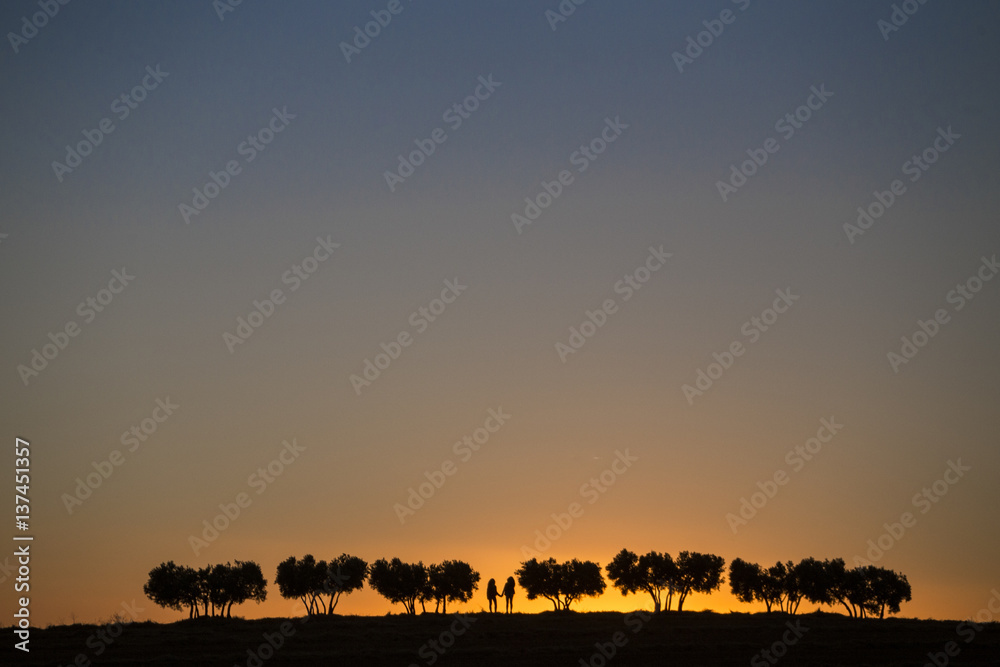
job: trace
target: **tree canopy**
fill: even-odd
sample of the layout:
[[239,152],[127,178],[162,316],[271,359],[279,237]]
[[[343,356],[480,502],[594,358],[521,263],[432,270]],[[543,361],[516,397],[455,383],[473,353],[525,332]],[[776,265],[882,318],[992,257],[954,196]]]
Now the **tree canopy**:
[[332,614],[343,593],[350,593],[363,587],[364,582],[368,575],[368,564],[358,557],[342,554],[330,562],[316,560],[310,553],[301,559],[291,556],[278,565],[275,581],[278,585],[282,597],[301,600],[308,614],[321,613]]
[[369,581],[373,589],[391,602],[403,604],[405,611],[410,614],[416,614],[415,605],[418,599],[427,592],[428,578],[427,568],[420,562],[414,564],[402,562],[399,558],[393,558],[390,562],[383,559],[376,560],[370,568]]
[[869,566],[847,569],[843,559],[819,561],[813,558],[802,559],[798,564],[780,562],[766,569],[754,563],[748,563],[737,558],[730,565],[730,584],[733,594],[743,602],[764,602],[767,611],[775,610],[796,613],[802,598],[819,605],[842,604],[850,616],[862,617],[878,615],[882,619],[887,609],[891,613],[899,613],[901,603],[911,599],[911,588],[905,576],[884,568]]
[[719,556],[695,552],[681,551],[675,562],[677,569],[676,582],[675,586],[678,598],[678,611],[682,611],[684,602],[691,592],[710,593],[721,586],[725,560]]
[[474,570],[468,563],[458,560],[447,560],[439,564],[433,564],[427,568],[427,583],[421,595],[421,602],[428,600],[435,600],[435,612],[440,604],[442,613],[447,613],[447,601],[467,602],[471,599],[480,579],[480,573]]
[[[620,590],[623,596],[645,590],[651,597],[654,605],[654,612],[658,612],[662,609],[670,610],[677,582],[678,568],[669,554],[651,551],[641,556],[623,548],[605,568],[614,586]],[[664,593],[666,591],[666,607],[662,605]]]
[[606,587],[599,564],[592,561],[581,561],[574,559],[558,564],[553,557],[541,562],[533,558],[522,563],[520,568],[515,573],[529,600],[544,596],[553,603],[555,610],[568,610],[572,603],[584,596],[595,596],[601,594]]
[[[155,603],[164,607],[178,610],[185,606],[189,607],[189,617],[201,615],[231,615],[232,606],[251,600],[258,602],[266,601],[267,583],[258,564],[252,561],[236,561],[234,566],[229,563],[209,566],[196,570],[190,567],[177,565],[172,561],[158,565],[149,572],[148,579],[143,588],[145,594]],[[203,606],[204,612],[200,610],[199,605]]]

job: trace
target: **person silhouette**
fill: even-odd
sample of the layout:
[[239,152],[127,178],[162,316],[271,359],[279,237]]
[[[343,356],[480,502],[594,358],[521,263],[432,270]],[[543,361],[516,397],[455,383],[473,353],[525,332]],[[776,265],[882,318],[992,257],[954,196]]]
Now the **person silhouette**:
[[505,610],[508,614],[512,613],[514,592],[515,588],[514,578],[511,575],[506,581],[502,594],[506,598]]
[[497,599],[499,595],[495,580],[496,579],[491,578],[487,585],[486,593],[489,605],[489,611],[492,613],[498,611]]

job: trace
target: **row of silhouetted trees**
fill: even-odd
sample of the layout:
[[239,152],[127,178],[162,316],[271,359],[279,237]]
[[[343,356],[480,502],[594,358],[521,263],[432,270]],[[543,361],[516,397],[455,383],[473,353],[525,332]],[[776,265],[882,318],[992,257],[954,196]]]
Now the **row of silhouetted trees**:
[[759,601],[764,603],[768,611],[775,609],[789,613],[795,613],[803,599],[821,605],[843,605],[851,617],[877,616],[882,619],[886,611],[898,614],[902,602],[911,600],[911,588],[906,576],[885,568],[869,565],[848,569],[843,559],[818,561],[812,558],[803,559],[797,564],[790,561],[765,568],[755,563],[749,563],[737,558],[730,565],[730,583],[733,594],[743,602]]
[[[308,614],[333,614],[341,595],[361,589],[365,583],[390,602],[402,604],[407,614],[416,614],[417,603],[426,613],[426,603],[435,602],[434,610],[446,613],[448,602],[469,602],[477,589],[481,575],[463,560],[447,560],[437,564],[405,563],[398,558],[377,560],[371,564],[355,556],[343,554],[329,562],[307,555],[300,559],[292,556],[278,564],[275,581],[283,598],[301,600]],[[861,617],[898,613],[902,602],[911,600],[911,589],[905,575],[871,565],[848,569],[843,559],[788,561],[765,567],[736,558],[729,566],[730,591],[742,602],[762,602],[768,610],[795,614],[802,600],[821,605],[844,606],[850,616]],[[259,602],[266,600],[266,583],[259,565],[251,561],[194,569],[169,562],[152,569],[143,590],[156,604],[173,609],[189,608],[189,616],[230,614],[232,605],[251,600]],[[675,599],[680,612],[690,593],[711,593],[722,586],[726,561],[720,556],[684,551],[673,558],[670,554],[651,551],[641,556],[623,548],[604,569],[610,582],[624,595],[647,592],[657,612],[671,610]],[[607,586],[599,563],[574,559],[560,563],[553,558],[541,560],[533,558],[523,562],[514,575],[529,600],[544,598],[552,602],[556,610],[567,610],[582,597],[601,595]]]
[[170,561],[152,569],[143,588],[146,595],[155,603],[166,608],[181,610],[186,606],[189,610],[189,617],[222,615],[231,616],[232,604],[240,604],[250,600],[262,602],[267,598],[266,581],[258,563],[238,561],[234,564],[219,564],[197,569],[185,566],[179,566]]
[[293,555],[278,565],[276,579],[281,595],[286,598],[302,600],[308,614],[333,612],[341,595],[362,588],[366,578],[374,590],[393,603],[402,603],[408,614],[415,614],[417,601],[425,611],[425,602],[435,601],[435,611],[446,612],[447,601],[469,602],[481,576],[464,561],[446,561],[428,566],[403,562],[397,558],[390,560],[380,559],[369,565],[359,557],[343,554],[330,562],[316,561],[311,554],[297,560]]

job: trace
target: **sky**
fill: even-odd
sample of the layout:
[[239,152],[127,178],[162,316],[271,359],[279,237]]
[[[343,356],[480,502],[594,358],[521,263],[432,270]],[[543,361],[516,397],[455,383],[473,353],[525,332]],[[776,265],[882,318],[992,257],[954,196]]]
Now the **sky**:
[[[809,557],[860,559],[907,574],[914,593],[902,616],[960,620],[984,608],[1000,583],[998,411],[1000,310],[997,127],[1000,5],[989,2],[905,4],[910,15],[888,2],[458,2],[77,2],[40,17],[44,3],[17,0],[0,6],[0,118],[3,215],[0,221],[0,431],[5,442],[30,441],[30,528],[7,533],[31,537],[30,607],[33,625],[100,621],[135,599],[141,620],[173,621],[187,613],[156,608],[141,592],[149,570],[165,560],[191,566],[254,559],[271,583],[267,602],[233,610],[250,619],[294,613],[273,584],[275,566],[289,556],[466,560],[482,574],[482,588],[464,610],[485,609],[485,581],[507,579],[528,556],[608,561],[620,550],[697,551],[766,564]],[[339,613],[402,612],[368,588],[341,599]],[[3,615],[10,622],[16,603],[14,540],[1,561]],[[684,608],[748,611],[724,586],[712,595],[693,594]],[[652,608],[648,597],[624,597],[611,588],[579,610]],[[551,605],[517,592],[516,611],[543,611]],[[2,467],[20,467],[9,447]]]

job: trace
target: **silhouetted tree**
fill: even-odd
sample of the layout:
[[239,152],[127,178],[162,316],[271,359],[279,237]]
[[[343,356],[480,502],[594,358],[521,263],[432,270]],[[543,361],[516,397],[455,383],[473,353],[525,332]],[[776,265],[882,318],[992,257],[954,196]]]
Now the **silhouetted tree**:
[[795,566],[790,560],[786,563],[780,562],[766,569],[755,563],[750,563],[737,558],[730,564],[730,588],[734,595],[743,602],[759,601],[765,604],[766,611],[770,612],[775,609],[789,613],[795,613],[802,598]]
[[865,618],[871,611],[871,602],[873,595],[871,588],[871,584],[864,569],[860,567],[857,567],[846,571],[846,597],[853,610],[855,615],[861,618]]
[[199,605],[204,598],[206,586],[202,572],[193,568],[184,566],[178,570],[179,586],[182,592],[183,603],[189,606],[189,617],[197,617],[201,615]]
[[600,565],[593,561],[580,561],[576,558],[570,561],[564,562],[561,566],[562,591],[564,596],[564,606],[567,611],[572,603],[585,596],[596,596],[602,594],[606,588],[606,583],[603,578]]
[[447,613],[446,606],[449,600],[453,601],[466,602],[471,599],[480,579],[480,574],[476,571],[466,562],[449,560],[438,564],[433,564],[427,568],[427,583],[421,595],[421,601],[434,599],[436,613],[440,604],[442,613]]
[[798,587],[803,597],[811,603],[823,605],[832,605],[838,601],[833,594],[836,575],[835,570],[837,566],[831,565],[830,561],[819,561],[810,557],[801,560],[795,567],[795,574]]
[[905,575],[881,567],[869,566],[864,569],[869,582],[871,593],[869,608],[873,614],[877,610],[879,618],[883,618],[887,608],[891,614],[899,613],[902,602],[911,600],[911,587]]
[[828,593],[831,600],[841,603],[852,617],[861,615],[861,611],[856,601],[865,597],[863,578],[859,578],[855,572],[847,569],[844,560],[840,558],[824,561],[824,579],[828,589]]
[[281,562],[277,568],[275,582],[279,587],[280,594],[287,599],[300,599],[310,616],[317,611],[317,606],[322,607],[322,601],[317,599],[321,591],[326,574],[326,566],[321,567],[311,554],[307,554],[300,560],[292,556]]
[[197,592],[200,597],[200,602],[203,608],[203,615],[207,616],[214,615],[214,608],[212,608],[210,614],[210,605],[212,594],[212,589],[211,566],[196,569],[197,588]]
[[746,603],[752,603],[756,601],[764,602],[769,613],[771,611],[770,602],[765,598],[763,590],[763,571],[759,564],[747,562],[737,557],[730,563],[729,574],[729,581],[732,594],[739,600]]
[[300,560],[293,556],[288,558],[278,566],[275,580],[283,597],[290,599],[301,599],[308,615],[316,613],[332,614],[341,595],[362,588],[368,573],[368,564],[358,557],[342,554],[328,564],[326,561],[316,561],[312,554],[307,554]]
[[785,563],[785,571],[786,569],[784,584],[786,611],[790,614],[796,614],[804,596],[804,592],[801,585],[801,576],[797,565],[790,560]]
[[521,563],[521,567],[515,572],[519,585],[526,590],[526,596],[530,601],[543,596],[553,602],[555,610],[559,610],[562,604],[560,579],[561,575],[558,564],[553,557],[541,562],[534,558]]
[[768,611],[774,606],[780,611],[792,614],[796,612],[801,601],[802,595],[796,577],[795,566],[790,560],[786,563],[779,561],[774,565],[761,571],[761,583],[762,595]]
[[[795,614],[802,599],[821,605],[842,604],[851,617],[884,616],[885,612],[898,613],[902,602],[911,600],[911,589],[906,576],[877,566],[865,566],[848,569],[842,558],[820,561],[810,557],[803,559],[797,564],[779,564],[758,573],[761,580],[757,599],[765,602],[769,611],[772,605]],[[758,566],[735,559],[730,569],[730,581],[734,594],[743,601],[748,602],[746,591],[754,577],[752,569]],[[780,589],[782,593],[780,599],[776,591]]]
[[209,615],[214,616],[224,614],[225,608],[229,600],[226,585],[226,579],[229,573],[226,565],[218,564],[207,566],[204,570],[204,579],[206,587],[205,593],[211,606]]
[[[822,566],[822,575],[815,571],[813,575],[819,577],[820,581],[813,585],[807,584],[807,588],[814,601],[832,605],[837,602],[843,605],[849,616],[857,616],[857,609],[851,603],[849,599],[852,583],[848,574],[847,566],[843,558],[835,558],[831,560],[824,560]],[[822,595],[819,589],[822,585],[826,587],[826,596]]]
[[[654,605],[654,612],[659,612],[663,609],[670,610],[677,574],[677,567],[669,554],[651,551],[641,557],[626,549],[622,549],[605,568],[614,585],[624,595],[635,593],[641,590],[650,594]],[[667,591],[667,605],[662,607],[663,591]]]
[[194,572],[191,568],[176,565],[172,560],[154,567],[149,573],[147,582],[143,586],[144,594],[156,604],[162,607],[177,610],[181,610],[184,605],[189,606],[189,618],[194,616],[197,608],[197,596],[192,597],[190,589],[190,577],[186,572]]
[[[264,601],[266,597],[266,583],[259,565],[251,561],[247,562],[237,561],[235,566],[228,563],[205,567],[198,570],[184,566],[177,566],[171,560],[151,570],[144,591],[148,597],[161,606],[179,610],[183,606],[189,606],[189,618],[201,615],[231,615],[231,607],[249,600]],[[204,606],[204,611],[199,610],[199,606]]]
[[[349,593],[362,588],[368,575],[368,564],[363,559],[343,553],[327,565],[323,560],[318,565],[325,570],[325,575],[322,581],[322,592],[329,595],[326,607],[326,614],[332,614],[342,593]],[[322,597],[320,601],[322,606]]]
[[370,568],[369,581],[373,589],[392,603],[402,603],[408,614],[415,614],[415,604],[418,599],[426,590],[428,579],[427,570],[421,561],[415,564],[404,563],[398,558],[394,558],[390,561],[380,559],[374,562]]
[[223,589],[225,593],[222,602],[225,606],[226,617],[231,617],[231,609],[234,604],[238,605],[250,600],[260,603],[265,601],[267,596],[267,582],[262,573],[260,565],[252,561],[236,561],[232,567],[227,563],[224,567]]
[[852,610],[852,615],[863,618],[877,614],[883,618],[887,606],[891,614],[899,612],[901,602],[911,600],[910,586],[905,576],[884,568],[869,565],[857,567],[846,571],[846,598]]
[[678,570],[675,587],[678,595],[678,611],[682,611],[685,599],[692,592],[710,593],[721,586],[725,560],[721,557],[714,555],[683,551],[678,556],[675,562]]
[[599,564],[592,561],[580,561],[576,559],[559,564],[552,557],[543,562],[533,558],[528,561],[522,562],[521,567],[515,573],[521,586],[525,589],[528,600],[543,596],[553,602],[555,610],[568,610],[571,604],[583,596],[592,596],[601,594],[606,587]]

